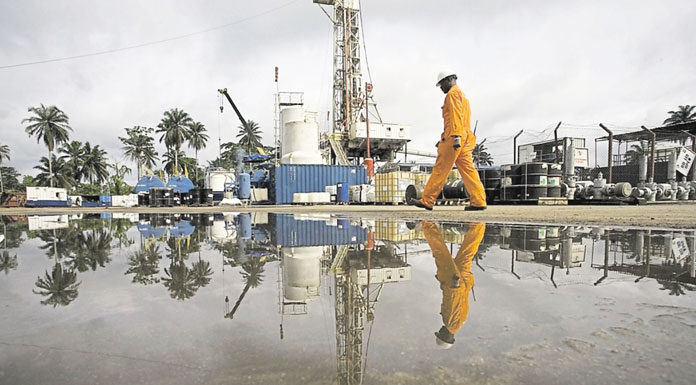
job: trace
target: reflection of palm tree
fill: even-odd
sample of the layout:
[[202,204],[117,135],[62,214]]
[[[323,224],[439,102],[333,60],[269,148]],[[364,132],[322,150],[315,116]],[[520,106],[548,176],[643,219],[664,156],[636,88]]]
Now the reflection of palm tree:
[[176,262],[172,261],[169,268],[164,269],[166,276],[162,278],[163,284],[170,292],[171,299],[183,300],[188,299],[194,296],[197,290],[197,287],[195,283],[195,278],[191,271],[183,262],[184,261]]
[[193,278],[195,285],[199,288],[204,287],[211,281],[211,277],[213,272],[208,261],[201,260],[199,254],[199,259],[192,264],[192,269]]
[[0,271],[4,271],[6,275],[11,270],[18,268],[17,255],[11,256],[8,250],[4,250],[0,258]]
[[696,291],[696,287],[692,285],[685,283],[677,281],[667,280],[657,280],[662,286],[659,290],[669,290],[669,295],[679,296],[681,295],[685,295],[687,290],[691,292]]
[[225,318],[233,319],[233,317],[249,289],[258,287],[263,281],[264,275],[263,277],[265,261],[258,258],[253,258],[248,261],[241,264],[243,272],[240,272],[245,282],[245,286],[243,290],[231,311],[225,314]]
[[149,243],[145,248],[132,254],[129,258],[129,268],[126,272],[125,275],[133,274],[132,282],[146,285],[159,282],[161,278],[154,276],[159,273],[158,264],[161,257],[159,246],[153,243]]
[[87,233],[86,236],[81,236],[85,251],[90,258],[92,270],[96,270],[97,266],[103,267],[112,260],[109,257],[111,246],[112,236],[105,230],[103,229],[98,231],[94,230]]
[[35,286],[42,290],[31,290],[35,293],[48,298],[41,301],[41,305],[52,305],[54,308],[59,305],[66,306],[78,297],[78,288],[81,282],[76,282],[77,274],[71,270],[64,270],[61,264],[56,262],[54,266],[51,275],[46,270],[44,278],[38,277]]

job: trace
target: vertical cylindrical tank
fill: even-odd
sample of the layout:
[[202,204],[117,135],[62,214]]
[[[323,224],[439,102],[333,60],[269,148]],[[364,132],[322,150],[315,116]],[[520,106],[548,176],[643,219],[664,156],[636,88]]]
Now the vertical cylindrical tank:
[[283,164],[322,164],[323,161],[319,151],[319,140],[318,125],[316,113],[308,112],[298,105],[281,110],[281,157],[280,162]]
[[349,184],[347,183],[338,183],[337,186],[337,201],[343,203],[349,202],[350,193]]
[[287,300],[294,301],[305,301],[317,295],[321,280],[321,259],[323,252],[323,246],[316,247],[283,248],[283,268],[284,296]]
[[250,239],[252,230],[251,221],[251,213],[240,213],[237,218],[238,227],[237,232],[238,238],[243,239]]
[[247,173],[240,173],[238,182],[239,184],[238,198],[242,200],[246,200],[250,199],[251,195],[250,175]]

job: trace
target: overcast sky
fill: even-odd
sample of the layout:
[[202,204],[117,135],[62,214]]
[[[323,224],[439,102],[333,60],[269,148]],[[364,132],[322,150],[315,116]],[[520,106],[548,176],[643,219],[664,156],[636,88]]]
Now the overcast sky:
[[[596,126],[601,121],[620,130],[641,125],[658,126],[667,116],[666,112],[681,104],[696,104],[696,4],[692,1],[412,1],[362,0],[366,48],[378,103],[383,119],[413,126],[412,148],[431,152],[441,129],[440,107],[444,96],[434,85],[437,72],[444,67],[455,69],[460,85],[471,102],[472,121],[479,120],[478,140],[485,138],[497,164],[513,161],[511,135],[524,128],[520,143],[544,140],[558,121],[564,121],[560,135],[596,137],[604,133]],[[16,1],[0,0],[0,66],[92,53],[171,38],[231,23],[230,26],[163,43],[106,54],[44,64],[0,69],[0,143],[10,145],[12,158],[9,164],[23,173],[36,174],[32,168],[48,150],[25,133],[21,120],[29,116],[26,107],[53,104],[65,111],[74,130],[70,138],[104,146],[112,159],[124,161],[117,136],[133,125],[156,126],[167,108],[182,108],[208,128],[212,140],[200,155],[203,162],[217,157],[219,134],[223,142],[234,140],[239,122],[229,107],[220,115],[217,88],[227,87],[246,118],[259,122],[269,145],[273,136],[273,67],[280,67],[280,90],[304,92],[308,109],[320,111],[320,117],[331,107],[331,22],[311,0],[225,1]]]

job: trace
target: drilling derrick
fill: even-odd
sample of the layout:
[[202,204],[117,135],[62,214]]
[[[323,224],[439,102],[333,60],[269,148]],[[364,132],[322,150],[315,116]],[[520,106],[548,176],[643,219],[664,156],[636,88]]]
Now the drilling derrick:
[[361,111],[362,103],[361,95],[362,89],[362,81],[360,59],[360,29],[359,0],[336,0],[332,1],[334,9],[334,35],[333,70],[334,74],[333,91],[333,132],[345,132],[356,122]]

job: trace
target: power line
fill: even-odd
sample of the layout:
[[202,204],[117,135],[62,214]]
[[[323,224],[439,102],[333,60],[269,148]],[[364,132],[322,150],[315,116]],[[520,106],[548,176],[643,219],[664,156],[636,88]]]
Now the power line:
[[202,30],[158,40],[112,49],[77,55],[68,56],[21,63],[0,66],[0,70],[14,68],[23,67],[54,62],[58,62],[88,57],[102,55],[155,45],[182,39],[222,29],[251,20],[252,19],[266,15],[288,6],[300,0],[293,0],[274,8],[252,15],[224,24]]

